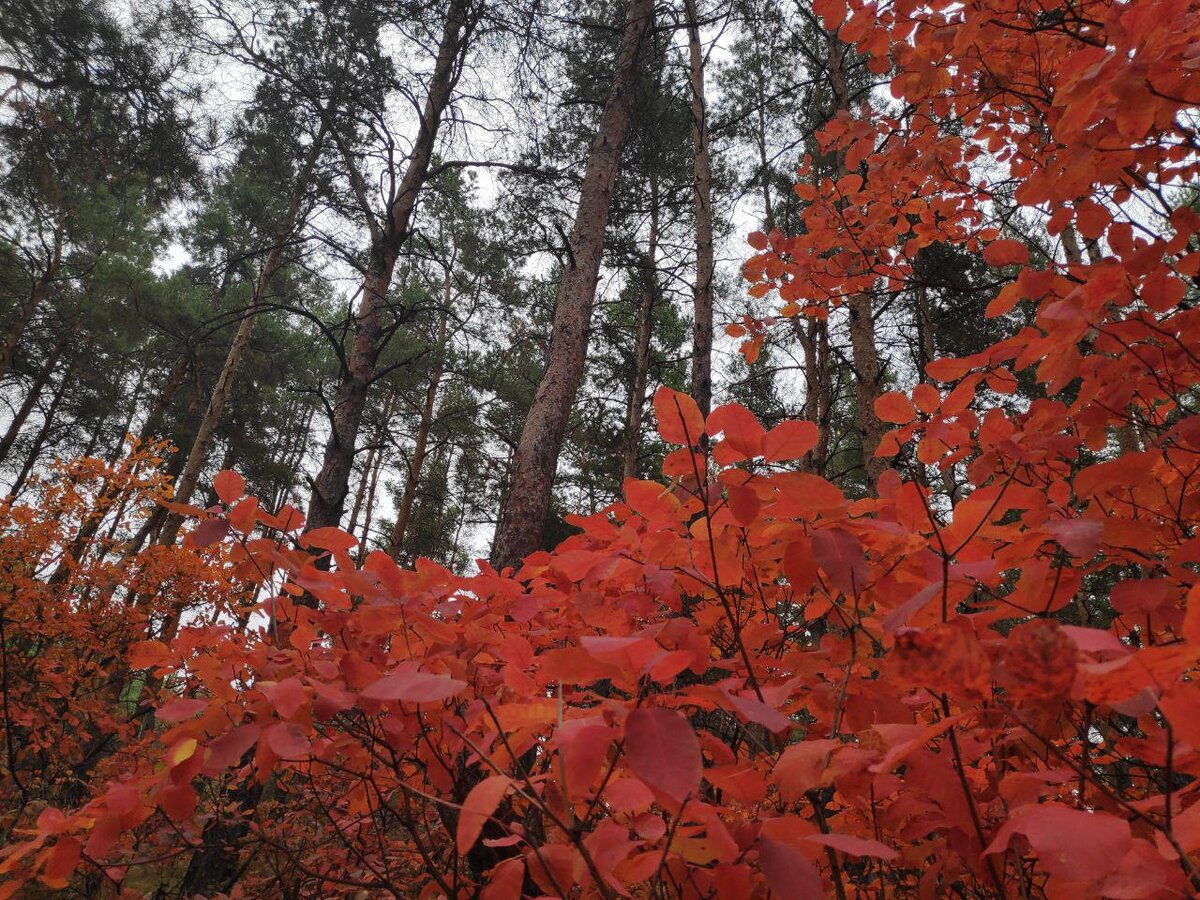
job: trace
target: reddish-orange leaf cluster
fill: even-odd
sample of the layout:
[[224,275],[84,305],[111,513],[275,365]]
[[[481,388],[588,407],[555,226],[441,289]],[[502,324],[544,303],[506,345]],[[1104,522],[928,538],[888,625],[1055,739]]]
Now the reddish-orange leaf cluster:
[[[354,565],[352,537],[329,527],[306,534],[294,509],[268,513],[230,472],[216,480],[221,507],[203,513],[184,548],[115,555],[90,526],[101,509],[141,510],[163,490],[140,455],[111,471],[87,460],[63,470],[36,504],[3,507],[6,808],[18,810],[0,860],[3,896],[33,881],[136,890],[179,857],[210,845],[237,856],[242,892],[446,896],[930,896],[1187,897],[1200,888],[1200,585],[1200,418],[1196,417],[1200,216],[1170,189],[1196,180],[1199,9],[1190,0],[850,4],[830,0],[817,13],[884,72],[891,61],[903,118],[837,118],[821,137],[854,174],[796,188],[807,205],[802,235],[756,235],[746,272],[763,295],[778,287],[783,316],[823,314],[849,294],[909,279],[914,252],[938,240],[973,247],[1012,279],[990,308],[999,317],[1023,300],[1037,310],[1031,325],[970,358],[936,360],[912,394],[885,393],[875,411],[894,427],[879,455],[908,447],[923,466],[963,472],[965,485],[948,499],[890,469],[872,497],[856,499],[795,464],[817,441],[810,422],[764,428],[742,407],[722,406],[705,419],[692,399],[664,388],[654,399],[669,483],[627,480],[624,500],[573,522],[579,533],[512,572],[458,576],[425,560],[407,572],[379,552]],[[1088,256],[1057,262],[982,224],[988,194],[971,167],[984,158],[1013,182],[1017,202],[1094,245]],[[988,395],[1011,393],[1018,371],[1039,384],[1039,396],[1017,412],[984,405]],[[756,348],[769,324],[747,320],[730,330]]]

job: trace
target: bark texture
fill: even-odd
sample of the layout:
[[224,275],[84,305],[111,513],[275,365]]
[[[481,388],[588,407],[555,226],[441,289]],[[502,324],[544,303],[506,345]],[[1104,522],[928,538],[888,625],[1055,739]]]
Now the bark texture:
[[638,464],[641,442],[641,426],[644,412],[653,334],[654,310],[658,290],[657,279],[657,261],[659,198],[656,177],[650,178],[650,197],[651,207],[649,236],[644,261],[637,319],[638,329],[635,346],[634,369],[626,405],[626,427],[622,457],[622,479],[638,477]]
[[491,560],[496,567],[514,566],[540,546],[550,506],[552,485],[571,409],[583,376],[592,311],[604,245],[604,235],[623,148],[631,122],[636,79],[654,12],[653,0],[629,0],[615,73],[588,159],[575,219],[568,241],[568,259],[559,284],[551,334],[548,365],[539,384],[514,455],[515,466],[510,492],[495,537]]
[[711,361],[713,334],[713,290],[714,268],[711,154],[705,95],[704,52],[701,44],[696,0],[685,0],[689,54],[694,174],[693,191],[695,226],[696,275],[694,286],[694,315],[691,381],[691,394],[705,416],[711,411],[712,387]]
[[[271,283],[283,264],[285,248],[294,236],[303,200],[321,151],[324,135],[323,128],[315,138],[303,162],[293,187],[287,208],[276,232],[272,246],[259,271],[251,297],[244,311],[199,424],[185,463],[175,486],[174,500],[178,503],[189,503],[194,492],[201,472],[208,459],[216,432],[234,388],[261,307],[268,295]],[[178,516],[173,516],[164,528],[160,543],[172,544],[183,521]]]
[[475,21],[469,0],[451,0],[417,135],[407,167],[388,209],[384,225],[373,240],[359,306],[355,316],[353,341],[334,401],[330,433],[319,472],[313,484],[307,515],[307,524],[312,528],[338,525],[342,516],[367,396],[382,348],[382,314],[398,255],[409,236],[418,195],[427,180],[441,122],[453,94]]
[[438,324],[436,357],[433,368],[430,373],[412,453],[408,459],[405,485],[398,505],[396,519],[389,543],[389,555],[398,559],[402,552],[405,535],[412,515],[428,448],[440,384],[444,374],[445,345],[447,338],[449,307],[452,296],[452,274],[448,269],[445,276],[442,314]]

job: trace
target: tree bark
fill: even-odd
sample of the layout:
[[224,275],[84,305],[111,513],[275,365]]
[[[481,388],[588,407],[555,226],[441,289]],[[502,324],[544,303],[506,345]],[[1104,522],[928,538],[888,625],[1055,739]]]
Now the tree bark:
[[67,338],[65,334],[56,344],[50,356],[43,364],[36,374],[28,390],[20,407],[16,410],[7,430],[0,440],[0,460],[7,459],[25,423],[35,407],[59,360],[67,344]]
[[539,384],[516,449],[513,482],[495,538],[491,561],[499,568],[514,566],[540,545],[550,506],[552,486],[571,409],[583,376],[592,311],[604,245],[605,231],[622,151],[631,122],[636,80],[646,36],[654,19],[654,0],[629,0],[616,69],[585,170],[575,219],[568,242],[568,258],[559,284],[551,333],[548,365]]
[[74,368],[73,361],[63,374],[53,396],[42,425],[32,443],[21,470],[14,481],[9,496],[17,496],[35,467],[52,429],[58,408],[67,391]]
[[310,528],[338,525],[341,520],[367,395],[382,347],[382,312],[399,252],[409,235],[418,194],[427,179],[441,121],[456,86],[474,23],[469,16],[470,0],[451,0],[416,140],[405,173],[389,209],[385,229],[373,240],[360,303],[355,317],[353,342],[335,399],[330,433],[319,474],[314,481],[306,521]]
[[156,436],[154,432],[161,426],[161,420],[170,406],[184,381],[192,362],[191,354],[185,352],[177,360],[159,391],[154,403],[149,411],[139,434],[139,442],[145,442],[152,439]]
[[[858,293],[848,299],[849,324],[855,380],[856,418],[863,463],[869,490],[874,494],[879,476],[888,468],[888,460],[875,457],[875,452],[888,428],[879,418],[875,411],[875,402],[881,394],[883,369],[875,339],[875,325],[870,294]],[[840,112],[850,112],[850,102],[845,70],[845,59],[848,46],[832,34],[828,34],[828,70],[836,108]],[[844,163],[839,156],[838,169],[844,172]]]
[[[325,133],[323,126],[314,138],[295,181],[287,209],[275,235],[273,244],[260,270],[250,299],[244,311],[201,419],[184,465],[175,486],[174,502],[187,504],[193,495],[201,472],[207,461],[215,435],[232,392],[262,304],[266,298],[272,281],[284,263],[284,249],[294,235],[305,194],[320,155]],[[160,543],[167,545],[173,543],[182,524],[181,516],[172,515],[163,530]]]
[[63,239],[63,225],[60,220],[55,229],[53,246],[50,258],[43,273],[33,282],[27,295],[18,310],[16,319],[11,323],[0,345],[0,378],[6,376],[10,370],[18,346],[42,303],[49,295],[51,285],[57,276],[62,261]]
[[711,362],[713,334],[713,294],[714,266],[711,157],[704,84],[704,56],[700,38],[696,0],[684,0],[689,48],[689,77],[691,89],[692,132],[694,173],[693,196],[696,236],[696,279],[694,285],[694,317],[691,380],[691,394],[705,417],[711,410],[712,381]]
[[654,311],[657,294],[657,262],[659,199],[657,178],[652,175],[650,179],[650,228],[642,275],[642,288],[639,301],[633,377],[626,405],[626,426],[622,459],[622,480],[638,477],[638,462],[641,443],[641,427],[644,411],[653,333]]
[[420,483],[421,474],[426,456],[429,436],[431,432],[439,387],[444,374],[444,358],[452,284],[452,273],[448,268],[445,275],[443,306],[438,326],[436,360],[430,374],[412,453],[408,460],[406,481],[398,508],[396,521],[390,538],[388,552],[394,558],[399,559]]
[[818,425],[818,442],[804,458],[805,469],[824,476],[828,460],[830,415],[832,407],[832,388],[829,365],[828,329],[826,321],[813,317],[798,315],[792,319],[794,331],[801,345],[804,356],[805,393],[804,408],[804,418]]

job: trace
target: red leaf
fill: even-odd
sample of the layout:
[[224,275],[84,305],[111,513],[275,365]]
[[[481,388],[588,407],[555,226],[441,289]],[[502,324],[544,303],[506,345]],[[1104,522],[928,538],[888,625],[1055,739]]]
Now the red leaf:
[[78,840],[70,836],[61,836],[47,855],[41,875],[41,881],[49,887],[59,889],[66,888],[68,884],[70,875],[74,872],[81,858],[82,846]]
[[1000,829],[984,853],[999,853],[1006,849],[1014,833],[1025,834],[1044,866],[1051,874],[1066,881],[1083,882],[1095,881],[1119,866],[1132,845],[1130,822],[1107,813],[1083,811],[1052,803],[1019,807]]
[[721,446],[734,452],[729,461],[734,462],[759,456],[763,451],[764,430],[752,413],[740,404],[726,404],[712,411],[707,420],[706,431],[711,436],[722,432]]
[[262,730],[258,724],[246,724],[238,727],[214,740],[208,747],[205,770],[208,774],[215,774],[238,763],[246,752],[256,743]]
[[168,704],[155,712],[155,718],[164,723],[173,724],[192,718],[207,709],[208,701],[196,699],[179,699]]
[[495,775],[485,779],[474,786],[468,794],[463,804],[456,830],[456,843],[460,854],[464,854],[473,847],[486,821],[494,812],[512,784],[512,779],[503,775]]
[[736,710],[746,720],[763,726],[773,733],[780,733],[786,731],[792,727],[794,723],[785,715],[773,707],[756,699],[727,693],[729,699]]
[[847,594],[856,594],[866,586],[868,579],[868,570],[862,546],[858,538],[840,528],[827,528],[815,532],[811,537],[814,557],[835,587]]
[[1075,518],[1051,520],[1046,526],[1056,541],[1073,556],[1083,559],[1090,559],[1098,552],[1103,531],[1103,523],[1100,519]]
[[1020,241],[1010,239],[996,240],[986,247],[983,254],[985,262],[994,267],[1000,267],[1010,265],[1025,265],[1028,261],[1028,247]]
[[871,857],[887,860],[894,860],[898,855],[894,849],[876,840],[862,838],[844,834],[816,834],[806,836],[807,840],[829,847],[850,855],[862,857]]
[[817,426],[811,422],[795,420],[784,422],[767,433],[762,442],[765,462],[775,462],[800,458],[810,451],[817,444],[819,433]]
[[214,517],[203,521],[187,535],[186,543],[188,547],[203,549],[223,539],[228,532],[230,527],[229,523],[226,519]]
[[438,702],[446,700],[458,694],[467,686],[466,682],[451,678],[448,676],[417,671],[410,671],[386,676],[376,681],[361,692],[362,697],[375,700],[417,703]]
[[658,431],[663,440],[669,443],[690,446],[695,445],[699,440],[704,430],[704,419],[695,401],[687,395],[662,386],[656,392],[652,401],[658,425]]
[[763,504],[756,491],[746,485],[731,486],[728,490],[728,502],[730,511],[737,522],[745,527],[751,524],[756,520]]
[[216,476],[213,484],[216,494],[224,504],[229,505],[241,498],[244,494],[246,485],[244,478],[239,474],[231,470],[222,470]]
[[298,725],[291,723],[278,723],[267,729],[266,734],[267,743],[271,750],[279,757],[285,759],[297,759],[306,755],[311,747],[311,742]]
[[817,571],[817,565],[813,555],[812,542],[805,536],[788,544],[785,549],[782,563],[784,572],[795,593],[802,594],[808,591],[816,581]]
[[876,414],[882,421],[899,425],[909,424],[916,416],[916,411],[912,402],[904,393],[894,391],[885,393],[875,400],[874,407]]
[[315,529],[306,533],[302,540],[305,546],[336,551],[348,550],[359,543],[356,538],[339,528],[327,526]]
[[130,650],[126,660],[129,666],[134,669],[148,669],[164,664],[169,658],[169,650],[165,644],[156,640],[146,640],[133,645]]
[[291,719],[308,701],[308,696],[301,681],[298,677],[294,676],[276,684],[264,686],[262,690],[282,719]]
[[773,895],[780,900],[821,900],[825,895],[823,882],[819,871],[805,856],[788,843],[761,838],[757,842],[760,867],[767,880]]
[[681,802],[698,789],[703,771],[699,744],[694,730],[686,718],[677,711],[659,707],[634,709],[626,720],[625,752],[631,770],[648,785],[674,801]]

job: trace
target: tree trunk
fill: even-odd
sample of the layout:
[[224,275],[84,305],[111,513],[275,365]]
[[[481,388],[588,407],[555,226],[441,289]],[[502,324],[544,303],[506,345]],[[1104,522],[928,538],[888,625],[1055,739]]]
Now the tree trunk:
[[641,440],[641,427],[644,410],[653,335],[654,311],[657,294],[657,261],[659,198],[657,178],[652,175],[650,179],[650,194],[651,206],[649,235],[642,276],[642,290],[639,298],[638,331],[636,340],[633,377],[626,405],[626,429],[624,439],[622,467],[622,480],[638,477],[638,463]]
[[875,342],[875,330],[871,299],[868,294],[855,294],[848,302],[850,332],[855,380],[856,415],[864,468],[870,489],[874,491],[879,477],[888,467],[887,459],[875,457],[875,452],[888,428],[879,418],[875,411],[875,402],[881,394],[882,366]]
[[[875,325],[870,294],[860,293],[850,297],[848,302],[849,322],[855,380],[856,404],[856,417],[864,468],[869,490],[874,493],[879,476],[888,468],[887,460],[875,457],[875,452],[888,428],[879,418],[875,411],[875,402],[881,394],[883,369],[875,339]],[[850,113],[850,102],[844,67],[847,45],[830,33],[827,37],[829,50],[829,76],[837,111]],[[844,173],[844,162],[839,155],[838,170]]]
[[433,422],[439,386],[444,373],[444,358],[452,284],[452,273],[448,268],[445,277],[443,307],[438,326],[436,360],[430,374],[412,453],[408,460],[406,481],[398,508],[396,521],[390,538],[388,552],[394,558],[399,559],[420,483],[420,479],[427,451],[429,437]]
[[53,396],[42,425],[32,443],[21,470],[17,476],[10,491],[10,496],[16,496],[26,482],[35,467],[48,439],[59,406],[67,391],[74,369],[73,361],[65,371]]
[[139,441],[144,442],[152,439],[156,436],[154,432],[161,427],[161,421],[174,399],[186,377],[192,361],[190,353],[185,353],[179,357],[162,386],[148,414],[139,434]]
[[694,286],[694,318],[691,381],[691,394],[705,417],[710,412],[712,389],[711,360],[713,333],[713,290],[714,268],[711,158],[704,85],[704,57],[700,39],[696,0],[684,0],[687,20],[691,98],[694,175],[693,195],[696,235],[696,278]]
[[[198,480],[212,447],[213,440],[234,387],[236,378],[246,352],[261,305],[266,298],[272,281],[284,262],[284,249],[294,235],[305,193],[320,155],[325,133],[323,126],[314,139],[295,181],[287,210],[275,236],[274,242],[261,268],[250,299],[240,321],[209,399],[207,407],[200,420],[185,463],[175,486],[175,503],[188,503],[194,493]],[[161,541],[165,546],[173,543],[183,521],[178,515],[172,515],[164,529]]]
[[804,458],[805,469],[824,476],[828,460],[830,414],[832,407],[832,386],[830,378],[828,346],[828,332],[826,320],[797,314],[792,320],[793,328],[803,350],[805,383],[804,418],[818,425],[818,442]]
[[133,390],[129,397],[127,411],[117,437],[106,456],[106,460],[111,464],[121,457],[125,448],[126,439],[131,437],[132,424],[140,405],[141,395],[145,385],[147,370],[144,366],[139,371]]
[[374,241],[355,322],[355,332],[350,354],[335,398],[331,428],[319,474],[314,481],[307,516],[308,528],[337,526],[341,520],[366,399],[381,349],[381,315],[399,252],[411,232],[411,221],[419,192],[427,179],[440,125],[458,79],[474,22],[468,20],[469,0],[452,0],[442,35],[416,141],[403,178],[391,204],[385,229]]
[[551,333],[548,363],[533,400],[516,449],[513,483],[494,541],[491,561],[499,568],[517,565],[524,556],[539,548],[550,506],[552,485],[571,409],[582,378],[589,336],[590,321],[604,245],[604,235],[621,156],[631,120],[636,80],[645,40],[654,16],[654,0],[629,0],[614,77],[585,170],[576,216],[568,242],[568,259],[559,284]]
[[10,370],[18,346],[42,303],[49,295],[51,285],[57,276],[62,260],[63,225],[60,220],[55,229],[53,246],[50,259],[44,271],[32,284],[29,291],[17,312],[17,317],[10,325],[0,345],[0,378],[6,376]]
[[25,423],[35,407],[59,360],[67,344],[67,336],[62,336],[56,344],[50,356],[43,364],[36,374],[21,405],[17,410],[6,432],[0,440],[0,460],[7,459]]

